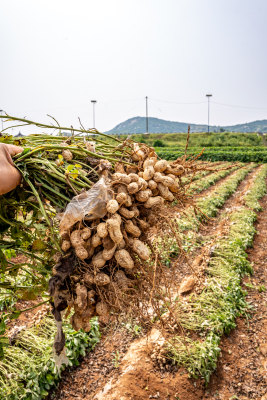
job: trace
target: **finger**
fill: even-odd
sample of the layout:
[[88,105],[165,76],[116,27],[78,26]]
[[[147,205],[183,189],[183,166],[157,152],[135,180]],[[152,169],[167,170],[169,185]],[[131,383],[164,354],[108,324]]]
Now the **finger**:
[[8,151],[9,153],[12,157],[17,154],[21,153],[23,150],[23,148],[19,146],[16,146],[11,144],[7,144]]
[[1,176],[0,187],[0,195],[4,194],[14,189],[20,184],[21,180],[21,176],[20,172],[9,164],[8,164],[2,168],[1,172],[4,172]]

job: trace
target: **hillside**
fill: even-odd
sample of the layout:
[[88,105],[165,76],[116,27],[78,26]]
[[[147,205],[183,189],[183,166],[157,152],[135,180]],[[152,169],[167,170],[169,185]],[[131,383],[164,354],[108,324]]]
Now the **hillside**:
[[[150,117],[149,118],[149,133],[168,133],[183,132],[187,132],[188,127],[188,123],[171,121]],[[133,117],[119,124],[112,129],[105,133],[111,134],[146,133],[146,117]],[[267,120],[262,120],[260,121],[255,121],[247,123],[230,126],[210,126],[210,131],[214,131],[218,132],[221,129],[232,132],[262,132],[267,133]],[[207,125],[191,124],[191,132],[203,132],[207,131]]]

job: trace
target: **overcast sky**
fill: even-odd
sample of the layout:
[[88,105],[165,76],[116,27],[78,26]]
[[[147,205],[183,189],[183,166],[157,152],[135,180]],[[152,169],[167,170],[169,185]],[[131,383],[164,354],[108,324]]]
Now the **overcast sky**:
[[78,116],[86,127],[93,127],[91,99],[96,99],[96,128],[102,131],[108,130],[128,118],[145,115],[145,96],[149,96],[149,116],[176,121],[196,123],[207,123],[207,101],[205,94],[212,93],[210,124],[227,125],[267,118],[267,0],[61,0],[0,0],[0,33],[1,37],[0,88],[0,108],[11,115],[30,118],[42,122],[48,122],[47,114],[52,114],[63,125],[78,125]]

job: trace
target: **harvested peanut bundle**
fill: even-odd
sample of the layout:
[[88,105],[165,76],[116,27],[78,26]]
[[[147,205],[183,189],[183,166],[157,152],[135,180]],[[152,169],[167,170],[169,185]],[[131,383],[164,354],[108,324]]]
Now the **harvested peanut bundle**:
[[[162,206],[176,199],[184,206],[188,203],[181,177],[198,170],[196,161],[185,157],[172,162],[158,159],[154,149],[142,143],[135,143],[129,138],[122,141],[113,135],[107,141],[107,135],[92,131],[79,136],[83,129],[79,129],[72,137],[61,138],[56,135],[32,135],[22,140],[30,151],[24,152],[14,157],[14,164],[21,172],[24,178],[14,197],[11,193],[1,196],[0,224],[7,239],[12,241],[11,230],[3,225],[8,216],[9,206],[27,213],[33,209],[33,222],[42,225],[42,229],[32,232],[33,226],[14,219],[14,224],[29,236],[37,239],[45,246],[45,257],[40,257],[39,251],[33,252],[34,265],[45,267],[40,263],[44,260],[46,270],[53,270],[53,275],[49,283],[49,287],[53,308],[53,313],[57,321],[61,321],[61,312],[67,308],[74,308],[74,313],[71,320],[74,328],[90,330],[90,318],[94,315],[99,315],[99,321],[108,323],[110,314],[120,312],[136,303],[144,302],[145,295],[151,291],[151,283],[155,279],[148,279],[155,261],[151,232],[163,211]],[[89,142],[85,139],[88,134],[94,134],[94,142]],[[56,213],[61,218],[59,226],[60,236],[57,235],[58,222],[55,217]],[[60,253],[57,258],[58,263],[54,266],[56,253]],[[40,207],[37,214],[35,210],[38,203]],[[59,129],[56,124],[52,129]],[[68,129],[73,133],[76,129]]]
[[159,208],[166,202],[172,202],[176,195],[180,195],[181,189],[177,176],[185,171],[182,165],[169,163],[165,160],[158,160],[154,153],[148,150],[145,145],[133,144],[131,160],[132,164],[124,166],[122,162],[115,164],[114,171],[110,170],[105,175],[109,195],[102,211],[101,218],[98,214],[92,221],[85,216],[85,220],[77,222],[69,231],[62,232],[62,242],[61,247],[64,252],[73,250],[82,268],[79,272],[75,271],[75,280],[73,297],[75,313],[72,318],[73,328],[88,329],[88,320],[85,315],[98,315],[101,323],[109,323],[109,315],[113,306],[117,311],[121,309],[128,294],[133,292],[136,280],[134,276],[144,277],[144,266],[141,275],[139,269],[140,263],[147,263],[153,255],[150,247],[147,243],[146,234],[150,227],[153,220],[153,215],[157,216]]

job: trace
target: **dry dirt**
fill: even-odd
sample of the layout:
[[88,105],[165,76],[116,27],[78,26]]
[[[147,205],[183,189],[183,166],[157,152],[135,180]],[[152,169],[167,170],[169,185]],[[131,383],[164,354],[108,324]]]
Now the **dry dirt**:
[[[262,200],[263,211],[259,213],[256,227],[258,232],[255,238],[253,248],[248,250],[249,260],[254,264],[254,276],[244,279],[244,287],[248,292],[247,300],[254,306],[250,319],[238,318],[237,327],[229,336],[222,339],[221,347],[222,351],[218,366],[207,389],[202,382],[189,379],[185,369],[180,369],[174,372],[162,371],[151,361],[151,350],[155,344],[159,344],[163,340],[159,329],[154,328],[145,336],[136,339],[127,329],[120,328],[116,331],[107,331],[104,335],[101,342],[93,352],[84,358],[79,367],[64,373],[59,387],[49,399],[66,400],[76,399],[99,400],[140,400],[153,399],[176,400],[209,400],[213,399],[230,400],[238,399],[243,400],[255,399],[260,400],[267,400],[267,384],[266,380],[267,362],[267,326],[266,303],[267,296],[266,287],[267,231],[267,195]],[[253,171],[240,185],[237,192],[226,202],[222,211],[238,205],[254,174]],[[215,234],[218,222],[216,218],[203,228],[202,235],[207,236]]]

